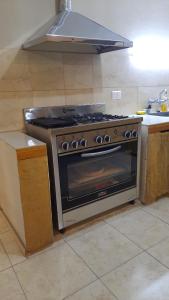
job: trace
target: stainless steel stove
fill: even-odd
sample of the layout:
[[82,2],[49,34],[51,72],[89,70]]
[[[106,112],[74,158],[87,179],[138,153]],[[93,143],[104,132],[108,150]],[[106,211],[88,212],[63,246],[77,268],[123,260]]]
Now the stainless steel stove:
[[32,136],[46,142],[48,150],[49,167],[53,220],[54,225],[60,230],[85,219],[120,205],[127,202],[133,201],[138,198],[139,188],[140,142],[140,130],[142,118],[105,114],[105,104],[97,104],[95,105],[67,106],[57,107],[29,108],[24,110],[25,124],[27,133]]

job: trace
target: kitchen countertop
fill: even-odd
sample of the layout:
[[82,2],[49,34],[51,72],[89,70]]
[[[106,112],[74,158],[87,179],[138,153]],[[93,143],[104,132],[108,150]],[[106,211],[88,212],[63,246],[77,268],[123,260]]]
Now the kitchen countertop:
[[169,117],[157,116],[148,115],[144,115],[143,118],[143,120],[142,125],[147,126],[159,125],[162,124],[169,123]]
[[0,133],[0,139],[9,145],[13,148],[17,150],[28,148],[36,147],[40,146],[44,146],[46,144],[44,143],[21,132],[17,132],[17,131],[15,132],[4,132]]
[[[151,126],[163,124],[169,124],[169,117],[158,116],[148,115],[141,115],[142,119],[143,117],[142,125],[145,126]],[[139,115],[129,115],[135,117]]]

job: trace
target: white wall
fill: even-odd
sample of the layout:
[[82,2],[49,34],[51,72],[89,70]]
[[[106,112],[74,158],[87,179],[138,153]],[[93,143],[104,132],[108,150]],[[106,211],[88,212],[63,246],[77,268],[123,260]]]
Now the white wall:
[[[94,0],[72,0],[73,9],[108,27],[114,31],[134,41],[133,49],[104,54],[100,56],[94,55],[84,55],[40,53],[32,53],[19,50],[23,41],[54,14],[54,0],[0,0],[0,131],[21,129],[23,125],[22,109],[29,106],[71,104],[81,103],[106,102],[108,112],[117,113],[132,113],[145,106],[148,96],[157,96],[161,88],[169,86],[169,61],[168,57],[169,49],[169,1],[163,0],[136,1],[132,0],[106,0],[102,1]],[[123,97],[121,102],[111,100],[111,89],[121,89]]]

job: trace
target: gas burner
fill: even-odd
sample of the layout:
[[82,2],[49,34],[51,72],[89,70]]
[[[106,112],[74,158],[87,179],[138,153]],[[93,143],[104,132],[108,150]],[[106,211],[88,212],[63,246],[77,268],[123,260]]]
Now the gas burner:
[[73,118],[77,123],[90,123],[101,122],[113,120],[119,120],[128,118],[128,116],[119,115],[121,116],[108,114],[98,113],[89,113],[91,114],[74,115]]
[[107,120],[111,120],[118,119],[116,120],[125,119],[129,117],[127,116],[121,115],[117,115],[105,114],[104,116]]
[[90,114],[74,115],[73,118],[76,122],[84,124],[82,123],[89,123],[100,122],[104,120],[104,115],[101,113],[95,113],[91,114],[90,112]]
[[49,118],[44,117],[43,118],[39,118],[31,120],[28,122],[31,124],[45,128],[56,128],[67,127],[77,125],[77,123],[72,117],[68,117],[64,118],[64,117],[55,118],[47,117]]

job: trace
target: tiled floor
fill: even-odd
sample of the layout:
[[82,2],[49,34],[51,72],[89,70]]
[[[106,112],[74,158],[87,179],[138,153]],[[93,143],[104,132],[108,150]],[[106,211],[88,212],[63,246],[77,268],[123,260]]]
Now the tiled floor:
[[69,230],[57,241],[49,248],[29,258],[24,257],[8,224],[0,212],[0,299],[7,300],[121,300],[169,300],[169,198],[164,198],[159,201],[149,206],[144,206],[137,204],[134,206],[129,205],[121,209],[98,218],[93,221],[83,224],[73,229]]

